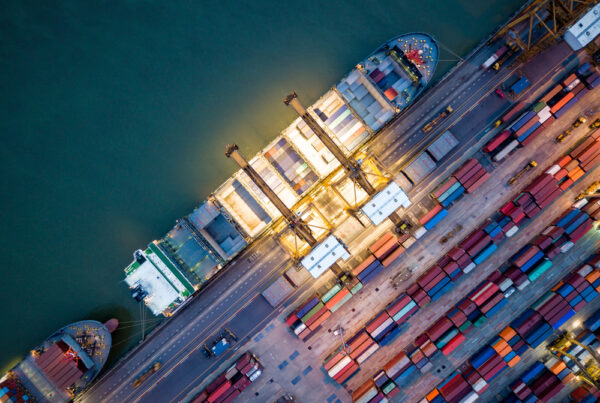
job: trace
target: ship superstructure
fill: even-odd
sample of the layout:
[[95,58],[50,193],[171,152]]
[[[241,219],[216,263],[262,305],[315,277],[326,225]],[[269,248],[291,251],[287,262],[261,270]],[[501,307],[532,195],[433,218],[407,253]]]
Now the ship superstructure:
[[[200,288],[253,240],[267,232],[276,233],[282,243],[293,244],[294,255],[305,254],[309,249],[308,245],[299,242],[282,222],[281,212],[243,170],[239,170],[215,191],[191,214],[179,220],[163,239],[151,242],[146,250],[136,252],[134,261],[125,269],[126,281],[136,299],[145,303],[154,314],[170,315],[196,290]],[[382,45],[306,110],[348,157],[355,160],[370,177],[376,188],[381,189],[386,183],[378,166],[363,155],[362,146],[420,95],[432,79],[438,60],[438,45],[430,35],[419,33],[412,33],[393,38]],[[315,230],[315,237],[320,240],[347,217],[346,211],[354,210],[369,199],[369,195],[355,186],[342,169],[339,161],[303,120],[299,117],[248,163],[284,204]]]
[[105,324],[91,320],[86,320],[73,323],[60,329],[31,351],[29,355],[4,375],[0,381],[0,401],[25,402],[46,402],[57,403],[70,401],[89,384],[99,373],[106,361],[110,350],[112,341],[111,334],[118,324],[115,318]]

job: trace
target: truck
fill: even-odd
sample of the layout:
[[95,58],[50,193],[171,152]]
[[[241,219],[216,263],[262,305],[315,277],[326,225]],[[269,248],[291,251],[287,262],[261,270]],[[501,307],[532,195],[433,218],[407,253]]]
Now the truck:
[[226,328],[225,328],[214,342],[210,345],[204,344],[202,349],[204,353],[207,358],[220,356],[222,354],[230,347],[232,342],[237,341],[237,336],[233,332]]
[[587,121],[585,117],[584,116],[580,116],[572,123],[571,128],[567,129],[556,138],[556,142],[559,143],[563,142],[572,132],[572,129],[579,127]]
[[509,179],[508,184],[508,185],[512,185],[516,183],[519,178],[520,178],[527,172],[531,169],[536,167],[537,166],[537,162],[533,160],[532,160],[514,176]]
[[160,362],[156,362],[149,368],[140,376],[133,381],[132,386],[135,388],[139,387],[142,383],[150,377],[150,376],[161,368],[161,366]]
[[499,59],[503,57],[508,51],[509,49],[507,46],[503,45],[492,55],[487,59],[484,62],[481,66],[484,70],[489,68],[495,65]]
[[453,112],[452,106],[448,106],[422,128],[423,133],[428,133],[435,127],[444,119],[451,113]]

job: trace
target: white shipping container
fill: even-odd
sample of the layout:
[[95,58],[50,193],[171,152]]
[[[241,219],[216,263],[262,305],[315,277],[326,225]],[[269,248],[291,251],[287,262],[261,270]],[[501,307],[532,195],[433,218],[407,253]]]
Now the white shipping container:
[[578,274],[579,274],[584,277],[591,273],[593,270],[592,266],[588,264],[585,264],[582,268],[578,270]]
[[357,357],[356,362],[360,365],[379,349],[379,345],[375,343],[368,349],[364,351],[361,355]]
[[562,245],[560,249],[561,253],[565,253],[569,251],[574,245],[575,244],[571,241],[570,241]]
[[306,326],[303,322],[301,325],[297,327],[294,331],[295,334],[298,335],[304,330],[306,329]]
[[552,166],[547,170],[544,172],[547,174],[554,175],[559,172],[561,168],[559,165],[556,164]]
[[513,281],[509,278],[508,278],[504,280],[499,284],[500,291],[504,292],[505,291],[513,284]]
[[572,205],[573,208],[575,208],[579,209],[583,207],[588,204],[588,200],[584,198],[583,198]]
[[487,386],[487,382],[482,378],[481,377],[478,381],[473,384],[473,388],[476,392],[480,392],[482,390]]
[[482,69],[486,69],[490,67],[498,60],[498,56],[495,54],[494,54],[487,59],[486,59],[482,65]]
[[461,398],[460,403],[471,403],[475,402],[478,398],[479,396],[476,392],[472,391],[466,396],[462,399]]
[[493,158],[494,161],[498,162],[505,158],[511,152],[515,149],[516,149],[519,144],[518,140],[514,140],[511,142],[498,153]]
[[424,227],[421,227],[415,231],[414,236],[416,239],[420,239],[427,231]]
[[407,240],[402,243],[402,246],[406,249],[407,249],[411,246],[416,242],[416,238],[411,236]]
[[378,394],[378,391],[374,385],[373,387],[364,393],[356,402],[357,403],[367,403],[372,399]]
[[575,87],[576,86],[581,83],[581,80],[578,78],[577,78],[565,88],[567,89],[565,90],[569,91],[573,90]]
[[516,290],[515,287],[512,286],[508,288],[503,294],[505,298],[508,298],[517,291]]
[[352,359],[348,356],[346,356],[343,358],[328,371],[329,376],[333,378],[335,375],[350,363],[352,362]]
[[394,323],[394,321],[391,317],[386,320],[371,333],[371,335],[374,339],[375,338],[380,335],[380,333],[384,331],[389,326],[393,323]]
[[508,237],[512,237],[514,235],[518,232],[519,228],[515,225],[515,226],[508,230],[505,235]]
[[530,282],[531,281],[527,280],[526,281],[521,284],[521,285],[516,288],[520,291],[521,291],[527,287],[529,284],[530,286]]
[[463,272],[466,274],[472,271],[476,266],[477,265],[473,262],[470,263],[470,264],[465,267],[465,269],[463,269]]

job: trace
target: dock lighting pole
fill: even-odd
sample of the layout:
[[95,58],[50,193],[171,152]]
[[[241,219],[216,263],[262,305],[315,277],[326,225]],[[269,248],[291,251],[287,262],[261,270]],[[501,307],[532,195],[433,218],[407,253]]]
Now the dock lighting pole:
[[369,196],[373,196],[376,192],[376,190],[367,179],[359,164],[355,161],[347,158],[339,147],[317,122],[308,112],[299,101],[296,92],[293,91],[282,101],[287,105],[293,108],[307,125],[332,153],[348,173],[352,180],[360,186]]
[[298,235],[302,239],[312,247],[318,242],[313,236],[311,231],[307,224],[286,206],[283,202],[254,169],[245,159],[241,154],[236,144],[231,144],[226,146],[225,154],[228,158],[232,158],[269,199],[282,214],[290,226]]

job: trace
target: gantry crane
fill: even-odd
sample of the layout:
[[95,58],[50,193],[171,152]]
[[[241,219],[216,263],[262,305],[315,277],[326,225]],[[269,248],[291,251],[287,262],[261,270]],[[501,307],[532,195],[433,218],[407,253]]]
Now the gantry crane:
[[[365,173],[358,162],[347,157],[340,148],[317,122],[308,112],[299,101],[297,93],[293,90],[283,101],[285,105],[292,107],[306,124],[321,141],[340,163],[354,183],[359,186],[370,196],[373,196],[378,192],[371,184],[367,178]],[[392,213],[389,217],[397,228],[405,223],[396,213]]]
[[[524,52],[517,58],[522,62],[526,61],[555,42],[587,9],[589,5],[593,4],[598,0],[533,0],[527,6],[523,8],[515,18],[496,33],[492,40],[506,35],[507,43],[516,43]],[[546,32],[536,43],[532,43],[532,34],[534,27],[534,23],[544,28]],[[521,38],[515,28],[519,25],[528,23],[527,38],[525,43]]]
[[[585,382],[597,388],[600,388],[600,357],[596,351],[588,346],[578,341],[567,332],[566,332],[548,346],[548,350],[558,356],[565,356],[574,361],[580,371],[577,375],[581,376]],[[581,360],[567,351],[573,344],[577,345],[589,352],[592,358],[586,363],[581,362]]]
[[239,152],[239,147],[235,144],[231,144],[226,146],[225,156],[232,158],[269,199],[281,213],[292,230],[303,240],[311,246],[315,246],[317,242],[306,222],[299,217],[290,209],[282,201],[263,179]]
[[585,198],[587,199],[591,199],[600,198],[600,181],[598,181],[593,183],[580,194],[576,197],[577,201]]

